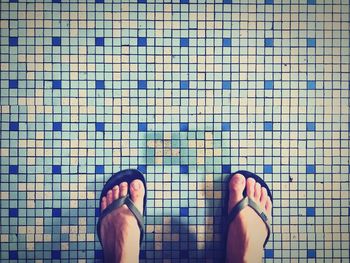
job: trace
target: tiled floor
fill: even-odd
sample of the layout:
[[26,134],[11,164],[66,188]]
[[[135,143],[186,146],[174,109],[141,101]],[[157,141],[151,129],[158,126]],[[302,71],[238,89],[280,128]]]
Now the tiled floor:
[[223,181],[229,173],[239,169],[251,170],[262,176],[273,189],[274,201],[272,238],[265,249],[265,262],[307,261],[349,262],[349,7],[349,0],[328,1],[314,0],[292,1],[268,0],[255,2],[223,0],[207,4],[185,0],[163,3],[147,0],[135,2],[103,0],[83,2],[60,0],[45,1],[1,0],[1,175],[0,179],[1,201],[1,262],[10,260],[44,262],[52,260],[67,262],[92,262],[101,258],[101,248],[95,234],[100,189],[111,174],[125,168],[137,168],[145,173],[148,182],[147,231],[141,254],[142,261],[156,262],[217,262],[222,253],[221,238],[223,207]]

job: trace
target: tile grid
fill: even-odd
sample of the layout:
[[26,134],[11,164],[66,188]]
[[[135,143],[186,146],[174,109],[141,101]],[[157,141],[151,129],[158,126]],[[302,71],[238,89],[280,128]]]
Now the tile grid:
[[[150,110],[149,103],[144,103],[146,112],[145,116],[138,114],[140,112],[140,103],[137,98],[143,98],[142,95],[144,95],[145,100],[154,97],[158,98],[159,91],[152,90],[150,86],[151,75],[146,77],[147,81],[143,80],[137,82],[138,84],[137,98],[138,105],[133,98],[125,98],[136,94],[132,86],[137,80],[134,79],[135,73],[128,71],[126,74],[120,66],[119,76],[114,78],[116,70],[111,71],[112,85],[118,84],[121,76],[121,90],[113,90],[113,98],[122,96],[124,98],[119,101],[122,105],[116,115],[114,101],[108,100],[109,87],[106,84],[109,84],[108,81],[98,79],[101,78],[104,79],[108,78],[107,71],[104,69],[99,74],[93,73],[93,78],[91,73],[84,77],[84,74],[76,71],[70,72],[70,76],[66,80],[64,76],[68,73],[63,70],[62,63],[54,64],[61,61],[51,52],[51,60],[48,61],[53,63],[39,64],[43,58],[40,58],[40,49],[33,51],[33,63],[28,63],[30,74],[23,78],[28,80],[25,82],[27,87],[31,84],[30,80],[35,73],[35,84],[43,84],[45,89],[37,90],[34,95],[34,88],[32,92],[30,89],[25,89],[25,96],[18,96],[17,92],[10,92],[10,95],[6,96],[7,89],[18,89],[19,93],[23,92],[21,85],[17,80],[9,79],[8,85],[3,85],[1,99],[3,107],[2,106],[1,123],[3,123],[3,118],[11,118],[11,122],[9,122],[9,129],[11,134],[11,140],[13,140],[22,146],[23,150],[27,149],[27,155],[31,156],[42,155],[45,152],[44,158],[38,158],[35,161],[33,157],[25,160],[25,167],[23,167],[23,159],[21,157],[27,157],[24,153],[12,148],[15,146],[11,144],[11,148],[9,142],[6,148],[6,137],[5,132],[2,132],[2,144],[5,144],[5,147],[1,147],[5,157],[8,151],[11,157],[8,159],[2,158],[2,167],[4,167],[3,162],[8,165],[8,170],[2,169],[2,178],[1,189],[10,191],[2,191],[5,200],[10,198],[11,201],[2,201],[2,206],[9,206],[8,213],[12,219],[18,218],[18,224],[23,225],[17,229],[21,234],[18,236],[17,247],[13,241],[9,242],[10,249],[1,249],[2,258],[16,259],[16,258],[66,259],[66,258],[89,258],[91,254],[91,243],[75,243],[83,234],[88,241],[93,240],[95,218],[84,218],[84,215],[91,215],[91,207],[99,206],[90,199],[93,199],[93,192],[97,191],[102,187],[102,179],[107,179],[117,165],[120,164],[120,167],[137,166],[146,173],[148,181],[156,185],[159,182],[164,185],[164,181],[158,179],[164,174],[163,171],[166,171],[169,183],[171,181],[171,193],[175,192],[175,198],[171,198],[171,200],[163,200],[163,205],[157,195],[160,192],[150,188],[151,203],[153,201],[155,207],[149,206],[150,214],[155,214],[160,205],[163,212],[153,218],[151,216],[146,219],[150,221],[150,230],[146,240],[149,241],[147,252],[142,252],[142,257],[171,259],[181,258],[183,260],[194,257],[202,258],[201,250],[197,250],[198,247],[193,247],[194,243],[200,246],[201,243],[206,247],[207,242],[201,242],[198,234],[204,220],[213,220],[205,213],[201,217],[199,211],[203,211],[196,201],[199,193],[198,191],[190,192],[191,190],[183,190],[189,187],[188,184],[191,176],[194,176],[192,169],[197,168],[197,177],[202,177],[212,182],[214,188],[213,195],[219,195],[212,200],[203,199],[206,200],[205,208],[212,208],[215,215],[220,210],[221,202],[220,200],[221,185],[216,182],[222,182],[222,172],[227,173],[238,164],[246,164],[246,166],[253,170],[260,170],[260,174],[263,172],[266,179],[274,185],[274,194],[275,198],[274,241],[269,244],[270,247],[265,251],[265,258],[273,258],[274,259],[306,257],[310,259],[317,257],[323,257],[323,258],[347,258],[349,257],[345,250],[348,248],[348,235],[339,233],[348,230],[348,219],[346,216],[346,207],[342,207],[337,203],[339,197],[339,187],[347,201],[348,200],[348,185],[333,181],[336,179],[340,182],[348,182],[348,176],[347,179],[330,178],[330,167],[333,167],[339,170],[338,166],[323,166],[326,173],[322,174],[329,183],[326,187],[331,189],[327,196],[323,195],[325,208],[330,206],[326,202],[332,200],[331,215],[339,215],[339,207],[345,211],[344,217],[341,217],[342,223],[339,224],[339,220],[325,217],[323,225],[327,227],[327,222],[331,221],[329,225],[331,229],[335,229],[334,233],[325,231],[331,234],[330,236],[324,236],[324,233],[312,227],[312,224],[315,224],[315,218],[316,208],[318,207],[314,204],[319,201],[315,196],[319,193],[315,189],[322,189],[322,187],[315,179],[309,180],[307,177],[316,173],[316,176],[322,175],[320,171],[322,163],[315,165],[314,145],[308,149],[309,138],[311,131],[317,133],[317,127],[321,122],[323,126],[330,126],[329,132],[334,132],[338,128],[337,122],[339,122],[337,112],[330,114],[330,117],[325,114],[322,117],[331,118],[328,122],[317,121],[315,125],[316,111],[313,118],[305,112],[311,103],[311,91],[317,88],[315,80],[306,80],[308,94],[303,91],[304,84],[297,76],[298,89],[296,99],[292,89],[291,89],[291,99],[281,91],[280,97],[276,96],[279,82],[276,77],[275,62],[271,63],[272,80],[264,80],[265,93],[261,97],[264,107],[268,114],[262,116],[268,120],[264,122],[263,151],[265,153],[263,162],[261,163],[252,156],[250,158],[244,155],[251,155],[250,150],[253,148],[256,156],[261,156],[257,154],[259,147],[252,147],[250,135],[253,137],[256,145],[262,143],[255,137],[259,130],[257,126],[260,125],[257,118],[259,115],[255,114],[253,116],[255,125],[246,120],[250,116],[247,112],[252,109],[251,105],[255,105],[250,98],[256,100],[256,103],[260,103],[259,97],[251,93],[250,87],[250,81],[246,81],[244,75],[245,57],[240,55],[250,55],[243,44],[246,41],[245,36],[239,38],[238,55],[239,68],[237,70],[239,87],[236,101],[233,94],[232,83],[225,78],[221,70],[221,78],[217,79],[207,72],[212,63],[207,63],[207,60],[210,62],[212,51],[206,52],[212,45],[207,45],[205,41],[205,83],[207,86],[208,80],[213,83],[213,93],[216,97],[212,101],[206,96],[210,86],[205,89],[206,93],[192,92],[192,80],[186,80],[186,67],[185,70],[185,75],[182,72],[182,56],[180,60],[180,70],[177,69],[176,55],[172,58],[174,61],[171,63],[172,70],[177,73],[171,73],[170,84],[179,85],[179,92],[172,86],[170,99],[172,103],[171,106],[180,106],[181,109],[189,109],[191,113],[185,119],[188,118],[189,124],[186,126],[186,120],[179,125],[179,120],[186,115],[182,113],[178,116],[179,113],[175,107],[175,113],[172,112],[170,123],[162,121],[160,126],[154,115],[161,118],[168,117],[167,115],[158,115],[154,113],[158,110],[158,102],[154,105],[153,113]],[[296,194],[298,195],[296,208],[301,216],[305,210],[307,218],[292,218],[289,221],[298,220],[297,226],[299,239],[295,242],[297,249],[292,249],[286,253],[284,249],[280,249],[281,244],[285,246],[291,229],[287,218],[295,211],[283,203],[283,187],[296,187],[291,184],[289,186],[284,184],[284,180],[282,178],[276,180],[282,169],[281,176],[283,176],[283,165],[279,163],[278,154],[275,153],[276,150],[283,151],[280,141],[283,134],[283,128],[280,128],[280,134],[276,134],[278,125],[283,125],[281,113],[285,109],[276,106],[268,108],[267,105],[270,103],[278,103],[278,99],[283,100],[285,97],[289,100],[298,102],[297,98],[302,105],[299,105],[296,116],[288,114],[288,118],[298,119],[296,122],[297,141],[294,140],[292,142],[295,148],[295,141],[297,144],[295,150],[307,158],[297,158],[296,169],[293,166],[288,166],[288,170],[292,169],[299,189]],[[173,224],[175,233],[179,228],[180,233],[197,232],[197,238],[187,242],[180,242],[180,244],[185,244],[183,249],[179,249],[176,242],[171,243],[162,242],[169,236],[169,230],[165,228],[169,218],[162,219],[164,214],[176,218],[176,208],[180,208],[180,221],[185,224],[178,226],[178,224]],[[273,31],[272,38],[265,35],[264,59],[269,61],[278,55],[277,43],[277,32]],[[86,92],[70,90],[68,98],[62,95],[66,94],[67,82],[73,87],[72,75],[79,73],[78,81],[79,86],[82,84],[80,80],[86,78],[87,87]],[[148,47],[149,38],[138,37],[137,46],[137,65],[141,66],[142,55],[146,55],[149,58]],[[100,56],[106,54],[107,36],[97,36],[98,31],[95,27],[93,36],[95,36],[94,43]],[[314,99],[323,98],[323,103],[331,103],[331,106],[327,106],[326,109],[333,110],[337,108],[334,105],[337,101],[340,101],[338,93],[326,92]],[[170,166],[168,167],[166,165],[156,166],[155,161],[161,162],[161,157],[169,162],[164,150],[166,142],[173,155],[173,150],[177,148],[180,150],[177,154],[180,157],[170,157]],[[62,142],[50,141],[48,132],[43,125],[49,124],[49,128],[52,118],[56,121],[53,125],[54,132],[62,134]],[[120,64],[131,68],[133,44],[122,46],[125,61]],[[91,56],[88,55],[88,62],[94,63],[82,63],[75,64],[75,67],[85,66],[89,71],[99,72],[98,56],[96,56],[90,62]],[[188,47],[190,50],[192,43],[192,38],[189,39],[182,34],[180,38],[176,35],[170,37],[173,42],[180,41],[180,50]],[[64,54],[65,46],[62,37],[54,37],[51,40],[55,52],[56,46],[64,46],[57,48],[57,54]],[[35,193],[28,190],[35,190],[36,192],[43,189],[52,191],[44,195],[51,195],[51,199],[43,201],[37,200],[34,202]],[[323,238],[331,238],[334,241],[331,245],[324,239],[324,244],[335,250],[330,257],[329,251],[323,247],[323,244],[316,250],[316,236],[318,240]],[[326,141],[323,139],[323,145],[329,144],[332,146],[326,149],[336,153],[337,158],[337,149],[339,142],[336,136]],[[232,114],[232,104],[225,105],[225,90],[228,89],[231,94],[228,98],[238,103],[237,114]],[[14,180],[19,189],[18,194],[14,185],[8,185],[6,181],[6,174],[18,174],[18,181]],[[152,149],[147,145],[160,143],[162,146],[162,152],[152,160]],[[340,165],[349,163],[349,159],[346,154],[348,150],[348,142],[343,140],[343,134],[340,143],[346,144],[341,148],[344,151],[344,159],[340,159]],[[337,63],[332,63],[332,71],[328,72],[321,79],[327,79],[329,74],[332,76],[330,83],[338,84],[336,73],[333,69]],[[39,72],[44,67],[53,68],[55,73],[53,77],[59,77],[51,81],[46,79],[49,74]],[[4,224],[5,233],[15,234],[15,224],[9,222]],[[35,225],[35,230],[39,240],[34,244],[36,245],[35,254],[27,251],[34,250],[33,234],[27,231],[34,231],[28,226]],[[202,166],[199,164],[194,166],[192,161],[202,160],[199,157],[201,150],[205,150],[205,165]],[[90,195],[84,207],[81,193],[75,190],[85,190],[86,185],[90,191],[85,193],[85,195]],[[89,14],[94,13],[94,20],[98,22],[97,16],[99,12],[90,9],[93,7],[97,9],[99,4],[89,4]],[[244,4],[239,5],[240,21],[244,21],[246,7]],[[105,157],[110,156],[112,150],[110,146],[113,145],[113,149],[118,148],[121,155],[116,154],[117,157],[113,157],[113,161]],[[132,10],[130,13],[128,10],[129,7],[124,4],[121,9],[125,8],[124,18],[130,19],[130,16],[135,16]],[[128,38],[124,38],[125,34],[133,41],[135,31],[122,29],[124,32],[123,41]],[[218,244],[212,241],[212,249],[204,250],[210,259]],[[213,9],[213,6],[198,5],[198,10],[204,7],[206,16],[212,15],[209,11]],[[62,107],[62,124],[60,124],[58,115],[49,116],[52,111],[56,113]],[[88,46],[87,53],[82,45],[78,50],[88,54],[95,51],[95,47]],[[27,38],[26,44],[34,42],[36,47],[42,41],[36,37],[33,39]],[[108,123],[115,119],[121,119],[120,127],[122,131],[121,134],[118,132],[118,125]],[[218,220],[214,217],[214,232],[217,233],[220,224],[220,215]],[[17,46],[21,44],[16,38],[9,38],[10,46]],[[220,50],[220,44],[216,47],[217,39],[214,37],[211,43],[219,54],[222,50]],[[152,251],[153,240],[152,227],[155,229],[154,239],[161,238],[154,244],[159,247]],[[147,143],[146,152],[147,153],[146,164],[144,162],[144,155],[139,151]],[[214,72],[217,65],[219,69],[222,67],[217,56],[214,56],[216,64],[213,64]],[[207,147],[212,147],[218,153],[212,158],[213,154],[210,152],[207,154]],[[100,247],[94,243],[96,258],[102,254],[98,249]],[[162,107],[162,113],[170,113],[174,108]],[[345,80],[343,84],[342,79],[338,85],[344,85],[348,81],[348,76],[340,74],[340,79],[343,75]],[[159,141],[154,141],[153,138],[144,140],[143,136],[153,136],[153,132]],[[22,64],[13,62],[10,58],[11,67],[14,65],[18,68],[15,72],[19,73],[18,67]],[[302,31],[298,31],[298,42],[305,37]],[[200,99],[205,98],[205,106],[214,106],[210,109],[210,107],[201,107]],[[226,38],[222,39],[222,46],[229,46],[230,44]],[[339,90],[340,93],[342,90],[345,98],[348,99],[348,91],[341,88]],[[224,146],[238,146],[240,150],[235,153],[233,149]],[[12,15],[18,15],[18,9],[14,12],[13,3],[10,9]],[[341,174],[348,175],[348,171],[343,170],[345,166],[340,166]],[[306,7],[302,4],[297,7],[301,17],[303,13],[299,11]],[[183,25],[182,17],[184,10],[179,11],[180,18],[180,25]],[[16,108],[17,103],[22,104],[23,100],[26,100],[24,104],[28,105],[27,109],[20,105]],[[200,80],[198,75],[194,80],[199,89]],[[223,91],[216,90],[216,84],[221,83]],[[315,45],[313,40],[307,40],[307,44],[310,47]],[[343,64],[348,65],[349,57],[345,55]],[[8,239],[10,235],[4,234],[1,236],[2,241]],[[36,223],[31,220],[30,213],[34,212]],[[298,67],[302,69],[307,66],[304,63],[298,63]],[[40,225],[44,225],[44,234],[40,235]],[[213,120],[207,128],[208,122],[204,118],[212,118]],[[20,138],[18,139],[12,137],[17,130]],[[88,104],[93,103],[87,107],[84,96],[87,93]],[[216,115],[220,115],[221,122],[215,122]],[[88,31],[86,35],[86,42],[93,41],[93,38],[88,38]],[[220,114],[209,115],[214,111],[220,109]],[[348,46],[343,53],[340,48],[340,54],[348,54]],[[86,125],[81,125],[80,120],[87,119]],[[21,137],[27,126],[27,137]],[[215,14],[220,14],[220,6],[217,10],[215,5]],[[35,48],[30,46],[27,49],[28,54]],[[306,51],[306,57],[310,60],[309,49]],[[321,130],[324,133],[320,136],[330,137],[325,133],[327,130]],[[270,58],[268,48],[272,48],[272,57]],[[264,21],[269,17],[265,9]],[[139,50],[146,44],[146,52]],[[306,202],[313,200],[314,202],[311,207]],[[45,225],[41,221],[50,222],[51,219],[53,223]],[[80,129],[91,129],[85,134]],[[212,135],[214,147],[212,146],[209,139]],[[6,63],[2,64],[2,73],[4,68],[6,72]],[[348,121],[348,108],[344,115]],[[95,83],[96,92],[90,88]],[[339,160],[331,159],[331,163],[337,163]],[[88,169],[84,175],[85,161]],[[192,190],[195,189],[198,183],[193,183]],[[187,235],[180,235],[180,239],[189,237]],[[236,12],[237,5],[230,6]],[[309,6],[315,4],[313,1],[308,1]],[[341,100],[345,105],[348,105],[346,99]],[[194,102],[197,107],[191,107],[191,102]],[[92,108],[91,106],[99,105],[101,103],[101,107]],[[228,108],[231,114],[227,115],[225,111]],[[24,183],[29,183],[31,177],[33,182],[25,186]],[[34,148],[30,152],[27,144]],[[79,163],[79,167],[68,162]],[[140,11],[143,11],[142,6],[136,15],[140,15]],[[291,60],[296,58],[290,54],[289,59]],[[33,14],[30,14],[25,17],[28,20]],[[256,69],[254,72],[255,78],[258,78]],[[87,111],[94,114],[80,114]],[[188,146],[195,141],[195,147]],[[48,158],[45,155],[60,156]],[[40,244],[40,238],[43,238],[45,242]],[[66,156],[65,153],[72,158],[60,158]],[[83,174],[78,179],[78,171]],[[42,100],[45,101],[45,106],[41,106]],[[191,213],[194,212],[197,216],[193,218]],[[331,47],[335,46],[333,37]],[[108,116],[107,109],[113,113]],[[289,195],[295,196],[294,192],[289,192]],[[335,196],[335,199],[325,198],[331,196]],[[284,212],[287,206],[289,209],[288,213]],[[189,225],[188,231],[184,229],[186,225]],[[76,94],[79,93],[79,98],[75,100]],[[45,219],[37,217],[40,215],[45,216]],[[196,54],[199,53],[199,47],[196,48]],[[67,56],[75,54],[69,51]],[[107,63],[101,64],[101,70]],[[132,107],[136,104],[138,107],[138,110]],[[180,135],[178,135],[178,126],[180,126]],[[164,204],[169,204],[171,208],[167,208]],[[260,93],[257,86],[255,93]],[[325,152],[321,157],[328,157]],[[263,171],[258,167],[263,164]],[[183,179],[184,174],[188,174],[186,179]],[[211,180],[208,174],[213,173]],[[2,74],[6,81],[6,73]],[[44,108],[46,113],[40,114]],[[314,189],[306,189],[312,185]],[[31,121],[26,125],[22,122]],[[298,59],[304,58],[298,54]],[[290,86],[296,82],[290,81]],[[314,121],[308,122],[308,117]],[[138,138],[136,143],[132,138]],[[22,190],[27,190],[26,196]],[[8,225],[11,228],[7,231],[6,228]],[[82,251],[87,251],[86,257]],[[206,21],[207,27],[211,22]],[[62,26],[58,31],[63,32]],[[191,194],[196,198],[190,199]],[[175,236],[176,241],[176,234],[170,234],[170,236]],[[40,5],[36,12],[40,12]],[[115,46],[113,44],[112,53],[115,54],[113,49]],[[231,60],[231,64],[234,64],[235,60]],[[45,88],[52,88],[52,92]],[[195,124],[195,131],[193,131],[193,124]],[[25,209],[26,216],[22,216]],[[3,222],[9,218],[2,218]],[[35,96],[32,102],[30,97]],[[288,146],[292,145],[289,139]],[[288,148],[289,152],[295,149]],[[314,184],[309,185],[309,181],[313,182]],[[79,229],[76,226],[79,220]],[[105,24],[101,29],[107,28]],[[69,4],[69,12],[72,12]],[[58,73],[62,71],[62,77]],[[178,72],[180,72],[180,78],[178,78]],[[16,94],[16,100],[12,94]],[[112,135],[109,130],[112,127]],[[118,134],[115,140],[114,134]],[[88,141],[84,141],[88,135]],[[150,158],[148,158],[148,152],[150,152]],[[61,234],[55,234],[61,230]],[[84,60],[83,56],[77,55]],[[66,135],[65,129],[69,130]],[[209,162],[213,165],[208,167]],[[235,124],[239,126],[236,130]],[[85,149],[87,143],[89,148]],[[197,62],[197,69],[200,67]],[[150,72],[147,64],[147,71]],[[165,97],[159,96],[162,100]],[[76,217],[81,214],[83,217]],[[52,13],[52,18],[56,14]],[[212,30],[208,30],[210,35]],[[39,81],[40,77],[45,77]],[[295,160],[290,160],[287,164]],[[154,220],[154,225],[152,226],[152,221]],[[339,246],[344,246],[339,250]],[[297,255],[292,255],[294,251]],[[91,184],[96,181],[99,183]],[[272,4],[268,1],[266,4]],[[145,4],[139,4],[138,7]],[[222,54],[222,60],[225,58]],[[331,57],[334,60],[338,58]],[[60,136],[54,139],[60,139]],[[35,164],[34,168],[30,166]],[[44,174],[38,174],[39,171]],[[27,199],[26,205],[24,205],[25,201]],[[317,7],[323,6],[318,4]],[[60,11],[61,16],[64,14]],[[219,149],[215,148],[220,145]],[[137,17],[137,21],[141,18]],[[20,38],[22,42],[24,38]],[[187,54],[185,51],[185,59]],[[344,67],[345,71],[348,67]],[[319,79],[318,75],[315,79]],[[281,83],[283,89],[283,81]],[[41,93],[45,93],[43,97]],[[50,104],[58,104],[50,106]],[[76,107],[76,103],[80,106]],[[79,124],[75,124],[79,120]],[[94,130],[96,131],[96,139]],[[276,140],[278,143],[274,145]],[[49,216],[51,212],[52,218]],[[176,9],[176,4],[173,8]],[[173,21],[172,24],[177,24]],[[7,180],[12,183],[12,180]],[[44,181],[44,186],[41,182]],[[61,228],[56,226],[61,225]],[[84,225],[87,225],[85,230]],[[138,156],[137,158],[131,156]],[[280,146],[276,147],[280,143]]]

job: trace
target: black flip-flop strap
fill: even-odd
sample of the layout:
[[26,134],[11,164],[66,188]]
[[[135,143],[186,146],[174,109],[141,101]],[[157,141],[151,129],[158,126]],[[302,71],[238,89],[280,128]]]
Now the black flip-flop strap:
[[125,196],[115,200],[103,210],[99,218],[98,223],[98,233],[100,236],[100,231],[101,223],[104,217],[106,216],[116,209],[120,208],[121,206],[125,204],[133,214],[135,217],[138,223],[138,225],[140,229],[141,234],[140,239],[140,243],[143,239],[144,231],[145,227],[144,226],[143,216],[128,195]]
[[241,210],[248,206],[250,207],[258,214],[265,224],[268,230],[268,234],[265,240],[264,244],[264,248],[269,238],[271,230],[270,224],[270,220],[269,218],[256,202],[247,196],[246,196],[234,207],[232,209],[229,214],[227,218],[227,226],[226,224],[227,233],[230,224],[235,218],[239,213]]

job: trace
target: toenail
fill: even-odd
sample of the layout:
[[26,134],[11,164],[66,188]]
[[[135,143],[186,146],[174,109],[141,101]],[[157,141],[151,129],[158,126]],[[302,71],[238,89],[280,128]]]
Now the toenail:
[[240,174],[235,174],[235,181],[238,183],[243,183],[244,181],[244,177]]
[[140,186],[138,182],[133,182],[132,186],[134,190],[138,190]]
[[243,185],[245,181],[243,176],[240,174],[235,174],[230,182],[230,184],[232,187],[239,186]]

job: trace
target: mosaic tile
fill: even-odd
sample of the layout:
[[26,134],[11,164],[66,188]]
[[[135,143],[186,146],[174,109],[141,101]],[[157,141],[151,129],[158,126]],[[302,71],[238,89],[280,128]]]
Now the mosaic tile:
[[99,0],[79,1],[51,0],[28,2],[13,0],[2,0],[0,23],[1,70],[0,79],[0,148],[1,238],[0,257],[3,261],[30,261],[97,262],[103,260],[103,252],[97,239],[95,227],[99,212],[98,197],[103,184],[111,174],[125,168],[135,168],[144,173],[148,182],[145,241],[141,246],[140,258],[142,262],[215,262],[222,257],[222,232],[225,179],[232,171],[246,169],[261,175],[271,187],[274,199],[272,236],[264,251],[264,262],[297,261],[349,261],[349,86],[349,1],[331,2],[308,0],[292,3],[275,0],[248,2],[225,0],[209,3],[184,0],[162,3],[151,0],[123,1]]

